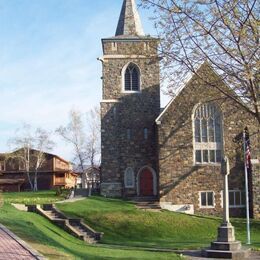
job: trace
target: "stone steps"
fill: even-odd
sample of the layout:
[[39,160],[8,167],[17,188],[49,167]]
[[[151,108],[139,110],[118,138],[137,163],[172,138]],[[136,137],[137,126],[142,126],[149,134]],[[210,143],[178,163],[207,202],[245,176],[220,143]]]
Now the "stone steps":
[[135,197],[130,199],[133,201],[137,208],[144,210],[147,210],[160,211],[161,209],[159,201],[157,197]]
[[203,257],[212,258],[219,258],[226,259],[241,260],[246,259],[249,257],[250,253],[250,249],[244,249],[235,251],[219,250],[207,249],[203,251],[202,254]]
[[82,233],[84,241],[89,242],[87,243],[93,244],[97,243],[96,239],[83,228],[81,226],[77,226],[76,224],[76,226],[72,225],[74,229],[75,228],[81,235]]
[[153,196],[147,196],[145,197],[134,197],[128,198],[131,200],[137,202],[159,202],[159,199],[157,197]]
[[76,219],[68,218],[53,205],[51,204],[46,204],[41,207],[38,205],[29,205],[28,207],[28,211],[34,212],[39,214],[50,220],[52,222],[74,236],[88,243],[93,244],[97,243],[101,238],[103,234],[104,233],[97,232],[84,223],[81,219]]

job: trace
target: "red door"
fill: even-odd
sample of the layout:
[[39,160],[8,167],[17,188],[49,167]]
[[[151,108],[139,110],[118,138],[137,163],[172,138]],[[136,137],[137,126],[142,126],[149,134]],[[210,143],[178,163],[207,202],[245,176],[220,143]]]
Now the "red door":
[[140,195],[143,196],[153,196],[153,176],[150,170],[146,169],[144,169],[140,174]]

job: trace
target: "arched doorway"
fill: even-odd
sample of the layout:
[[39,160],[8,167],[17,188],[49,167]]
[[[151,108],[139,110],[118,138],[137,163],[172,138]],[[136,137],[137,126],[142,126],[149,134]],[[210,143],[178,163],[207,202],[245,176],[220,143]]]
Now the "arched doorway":
[[156,195],[157,191],[156,190],[156,175],[154,171],[149,167],[145,167],[141,169],[138,174],[138,195],[141,196],[152,196]]

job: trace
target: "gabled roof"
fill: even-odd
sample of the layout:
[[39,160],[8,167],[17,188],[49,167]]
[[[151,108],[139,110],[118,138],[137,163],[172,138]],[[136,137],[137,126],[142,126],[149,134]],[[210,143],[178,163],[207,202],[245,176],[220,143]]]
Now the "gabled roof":
[[[174,101],[179,95],[189,82],[194,76],[194,73],[189,73],[185,79],[176,91],[176,94],[174,96],[168,103],[161,112],[159,116],[155,119],[156,124],[160,124],[160,121],[163,116],[168,109]],[[209,63],[205,62],[201,64],[196,68],[196,72],[204,65],[209,65],[207,64]]]
[[[219,75],[212,67],[208,61],[204,61],[204,62],[200,64],[195,67],[195,73],[190,72],[182,83],[177,90],[175,95],[174,96],[165,107],[158,117],[155,119],[156,124],[160,124],[162,118],[168,109],[172,104],[175,100],[189,83],[194,77],[198,77],[196,75],[196,73],[199,73],[199,71],[204,71],[205,68],[209,68],[215,75],[219,76]],[[233,90],[222,80],[221,80],[229,90],[233,92]]]
[[204,61],[203,63],[199,64],[195,67],[195,71],[193,74],[192,72],[188,74],[186,78],[177,90],[175,95],[170,101],[160,114],[155,120],[155,122],[158,126],[161,122],[161,120],[163,116],[171,105],[193,78],[198,76],[195,74],[200,74],[198,73],[203,72],[207,69],[217,77],[221,81],[223,85],[229,93],[231,95],[243,104],[243,100],[239,97],[237,95],[235,91],[229,86],[225,80],[221,79],[218,73],[211,65],[208,61]]
[[124,0],[121,11],[117,27],[115,36],[123,37],[126,36],[144,36],[144,32],[142,26],[140,18],[136,5],[135,0]]
[[[64,159],[59,156],[48,152],[44,152],[44,154],[49,156],[54,157],[66,163],[71,164],[70,162]],[[0,153],[0,160],[3,157],[4,158],[9,155],[14,153],[18,153],[22,148],[18,148],[20,149],[17,149],[11,152],[4,153]],[[34,148],[30,149],[31,152],[35,152],[33,151],[40,152],[36,149],[33,149]]]

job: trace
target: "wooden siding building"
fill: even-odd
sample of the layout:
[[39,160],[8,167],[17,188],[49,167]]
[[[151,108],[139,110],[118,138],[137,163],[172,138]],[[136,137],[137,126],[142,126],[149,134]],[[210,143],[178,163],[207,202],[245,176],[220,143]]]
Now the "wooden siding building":
[[[77,174],[72,171],[71,163],[56,155],[48,153],[44,153],[44,160],[41,166],[38,170],[38,190],[48,190],[57,187],[71,188],[75,186],[76,182]],[[21,160],[21,156],[22,150],[18,150],[11,153],[0,154],[0,190],[7,192],[11,192],[29,190],[31,189],[24,161]],[[35,161],[35,155],[39,152],[36,150],[31,150],[29,155],[31,159],[30,166],[30,179],[33,181],[35,173],[35,167],[34,169]]]

